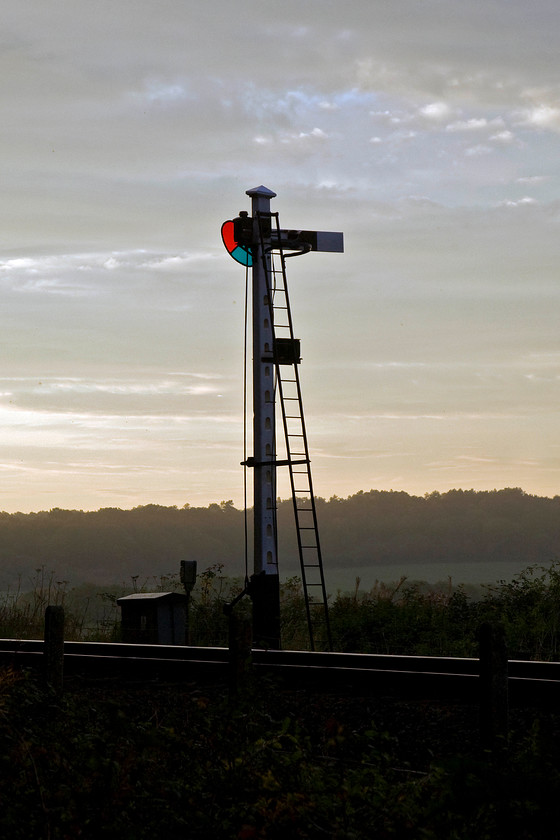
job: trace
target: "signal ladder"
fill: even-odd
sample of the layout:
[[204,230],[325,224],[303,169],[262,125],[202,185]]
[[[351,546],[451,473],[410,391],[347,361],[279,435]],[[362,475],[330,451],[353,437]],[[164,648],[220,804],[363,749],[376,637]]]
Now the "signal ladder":
[[[277,466],[288,465],[289,472],[302,581],[311,651],[320,649],[331,650],[332,646],[327,597],[319,535],[298,367],[300,360],[300,341],[295,339],[288,292],[285,261],[287,257],[282,246],[278,213],[259,213],[258,224],[267,281],[268,301],[273,338],[273,357],[286,446],[287,460],[276,460]],[[271,240],[273,245],[265,248],[265,240]],[[279,258],[275,262],[275,251]]]

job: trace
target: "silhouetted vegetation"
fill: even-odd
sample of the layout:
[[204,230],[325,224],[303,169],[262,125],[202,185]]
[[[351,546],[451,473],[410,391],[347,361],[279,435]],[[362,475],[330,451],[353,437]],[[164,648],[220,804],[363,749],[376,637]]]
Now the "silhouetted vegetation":
[[[401,702],[394,699],[317,697],[283,691],[265,681],[229,705],[224,690],[173,686],[123,687],[72,678],[59,698],[28,675],[2,668],[0,672],[0,831],[9,838],[187,837],[200,838],[352,837],[453,838],[547,838],[556,836],[558,792],[560,788],[560,719],[556,713],[512,708],[509,746],[491,755],[478,742],[478,714],[476,708]],[[391,529],[416,529],[418,553],[409,534],[394,534],[393,549],[441,558],[446,572],[454,537],[465,558],[474,544],[487,553],[516,550],[507,536],[516,523],[526,535],[515,555],[542,559],[514,577],[483,588],[476,599],[451,581],[436,586],[400,578],[362,590],[331,596],[330,615],[336,651],[477,656],[478,628],[483,621],[501,621],[510,658],[560,660],[560,563],[551,561],[559,499],[537,499],[516,491],[434,494],[421,499],[399,494],[367,493],[319,504],[327,531],[332,537],[354,522],[357,540],[347,540],[353,565],[367,545],[389,546]],[[92,514],[70,511],[2,517],[0,532],[15,540],[25,521],[38,526],[26,544],[26,563],[41,540],[50,548],[37,556],[29,592],[17,587],[0,597],[0,637],[42,637],[45,605],[65,605],[67,638],[119,639],[118,596],[132,591],[181,589],[177,569],[179,559],[198,559],[201,568],[192,599],[193,644],[226,644],[228,631],[222,605],[242,589],[242,577],[231,578],[227,564],[205,564],[200,556],[179,553],[192,548],[185,523],[202,522],[199,532],[218,542],[242,523],[242,513],[225,503],[190,516],[190,509],[154,508]],[[93,564],[97,550],[120,545],[122,584],[76,585],[47,566],[51,556],[66,564],[76,551]],[[295,576],[282,586],[282,633],[284,647],[305,648],[308,636],[300,582]],[[157,552],[172,574],[155,572]],[[143,566],[132,563],[146,538]],[[94,568],[107,575],[105,553]],[[466,547],[470,531],[463,518],[478,532]],[[249,609],[246,599],[237,609]]]
[[360,595],[339,595],[332,604],[330,614],[335,649],[346,652],[477,657],[478,653],[478,629],[483,622],[500,622],[504,626],[509,659],[560,660],[560,564],[556,563],[546,567],[529,567],[510,581],[504,580],[483,588],[483,596],[477,599],[469,598],[462,587],[445,589],[402,580],[394,586],[378,585],[370,592]]
[[48,512],[25,514],[0,514],[0,590],[25,585],[36,568],[46,567],[54,572],[58,579],[72,582],[119,583],[129,580],[132,575],[144,578],[176,572],[181,560],[197,560],[203,568],[218,563],[227,563],[233,573],[242,574],[240,560],[243,556],[243,515],[229,501],[203,508],[178,508],[149,505],[127,510],[107,508],[95,512],[55,509]]
[[[478,656],[478,627],[485,622],[499,622],[503,625],[510,658],[525,659],[560,660],[560,563],[553,563],[546,567],[531,566],[510,580],[504,580],[482,587],[480,597],[470,598],[462,586],[411,582],[404,578],[393,584],[378,583],[369,591],[361,592],[357,584],[353,594],[339,593],[331,598],[329,611],[334,649],[342,652],[455,656]],[[65,605],[67,640],[120,641],[120,611],[116,603],[118,597],[137,591],[182,591],[178,574],[141,580],[134,575],[128,586],[68,588],[43,570],[38,570],[33,591],[0,597],[0,638],[43,638],[44,612],[48,603]],[[243,580],[226,578],[220,565],[207,568],[200,573],[191,597],[190,616],[191,644],[205,646],[228,646],[228,625],[223,607],[243,589]],[[288,649],[306,649],[309,643],[301,579],[294,577],[281,584],[281,603],[282,645]],[[238,613],[250,614],[250,600],[246,598],[235,607]]]
[[[395,567],[395,579],[400,577],[402,564],[440,563],[444,579],[457,562],[515,564],[518,569],[535,564],[546,564],[557,558],[560,541],[560,496],[549,498],[528,495],[518,488],[487,492],[457,490],[418,497],[402,492],[368,491],[345,498],[317,499],[318,517],[326,569],[387,564]],[[175,573],[181,560],[196,560],[202,569],[221,563],[227,576],[244,576],[244,513],[228,501],[202,508],[149,505],[129,510],[107,508],[94,512],[60,510],[27,514],[0,513],[0,590],[27,588],[36,568],[52,569],[57,580],[77,583],[122,584],[135,574],[141,579]],[[291,501],[280,501],[278,515],[282,571],[297,572],[298,564]],[[249,542],[251,538],[251,519],[249,515]]]
[[75,680],[67,685],[63,698],[52,695],[28,676],[8,670],[0,670],[0,832],[9,840],[128,838],[183,838],[219,840],[298,837],[314,838],[452,838],[458,840],[556,837],[560,735],[559,715],[519,711],[512,715],[508,756],[486,754],[477,742],[477,709],[371,698],[342,699],[285,692],[266,682],[254,686],[250,695],[229,706],[222,690],[171,685],[125,686]]

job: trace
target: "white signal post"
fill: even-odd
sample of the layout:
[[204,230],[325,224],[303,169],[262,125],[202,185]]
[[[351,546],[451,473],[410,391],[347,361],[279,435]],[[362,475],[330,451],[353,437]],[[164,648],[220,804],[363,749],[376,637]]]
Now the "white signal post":
[[277,194],[263,186],[247,191],[252,200],[253,242],[252,250],[253,350],[253,411],[254,523],[254,576],[252,580],[254,643],[273,648],[280,648],[279,584],[277,546],[276,511],[276,467],[274,338],[268,294],[271,256],[267,252],[271,235],[261,234],[264,227],[260,221],[270,210],[270,202]]

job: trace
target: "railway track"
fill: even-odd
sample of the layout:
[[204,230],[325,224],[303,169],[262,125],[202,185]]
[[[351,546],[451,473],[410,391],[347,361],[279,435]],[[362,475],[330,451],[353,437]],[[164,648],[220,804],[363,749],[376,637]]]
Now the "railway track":
[[[478,702],[480,698],[479,659],[426,656],[404,656],[272,650],[254,649],[252,653],[252,667],[256,676],[274,678],[290,689],[306,689],[340,694],[394,696],[400,699],[425,699],[452,700],[465,703]],[[79,675],[89,678],[143,682],[160,681],[203,683],[224,683],[228,681],[229,653],[227,648],[84,642],[64,642],[64,672],[66,676]],[[510,704],[560,707],[560,663],[510,660],[508,664],[508,690]],[[42,667],[43,641],[4,639],[0,641],[0,663],[26,668]]]

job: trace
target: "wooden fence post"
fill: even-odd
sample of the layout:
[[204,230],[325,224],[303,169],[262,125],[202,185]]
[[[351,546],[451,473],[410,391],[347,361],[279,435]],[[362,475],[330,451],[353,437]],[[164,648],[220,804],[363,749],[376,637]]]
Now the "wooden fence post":
[[229,614],[229,690],[230,700],[235,698],[247,682],[252,667],[252,628],[251,621],[246,618],[239,618],[232,610]]
[[504,628],[502,624],[483,623],[479,629],[480,687],[480,727],[481,741],[484,747],[492,749],[496,746],[497,739],[502,739],[503,746],[507,743],[508,733],[508,662]]
[[63,668],[64,646],[64,608],[60,606],[47,606],[45,613],[44,652],[44,672],[46,683],[60,696],[63,690]]

